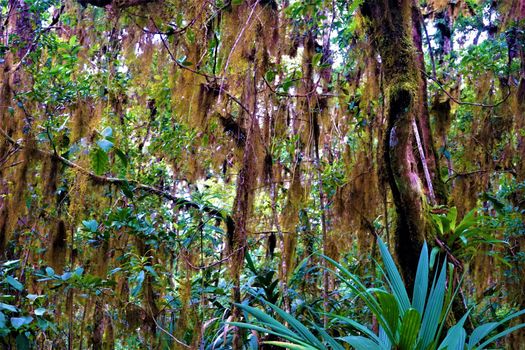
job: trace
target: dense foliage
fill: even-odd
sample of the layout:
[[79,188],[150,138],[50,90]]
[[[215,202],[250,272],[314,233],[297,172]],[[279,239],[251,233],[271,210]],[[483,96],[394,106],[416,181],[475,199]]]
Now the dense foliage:
[[427,348],[495,346],[521,350],[524,346],[525,278],[525,0],[304,0],[0,0],[0,349],[269,349],[292,342],[299,348]]

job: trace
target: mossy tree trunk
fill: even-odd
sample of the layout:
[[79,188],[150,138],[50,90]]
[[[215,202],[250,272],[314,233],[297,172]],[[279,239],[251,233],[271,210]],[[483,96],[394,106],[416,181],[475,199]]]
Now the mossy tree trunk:
[[380,55],[383,72],[387,119],[387,125],[384,140],[384,148],[385,166],[397,213],[395,239],[395,251],[408,289],[412,290],[421,246],[429,229],[429,224],[426,218],[425,209],[426,201],[423,185],[424,181],[419,176],[416,151],[412,126],[420,110],[422,78],[417,63],[417,55],[413,41],[412,0],[369,0],[364,2],[361,11],[367,22],[367,32],[374,48]]
[[[520,60],[520,78],[515,97],[515,111],[516,133],[518,135],[517,154],[521,155],[525,154],[525,137],[524,133],[525,129],[525,33],[522,31],[517,34],[516,42],[521,43],[517,45],[517,55]],[[525,278],[517,278],[515,283],[511,284],[510,291],[511,299],[512,297],[520,310],[525,308]],[[517,349],[525,343],[525,332],[524,330],[511,334],[507,342],[508,348]],[[525,23],[525,0],[521,0],[516,3],[515,19],[517,29]],[[517,257],[525,252],[525,237],[522,235],[511,238],[510,243]],[[525,182],[525,163],[520,158],[516,164],[516,173],[518,182]],[[525,198],[525,189],[517,192],[515,203],[519,209],[525,210],[525,204],[522,198]],[[521,259],[517,259],[514,267],[517,277],[525,271],[525,262]],[[523,314],[517,322],[525,322],[525,317]]]

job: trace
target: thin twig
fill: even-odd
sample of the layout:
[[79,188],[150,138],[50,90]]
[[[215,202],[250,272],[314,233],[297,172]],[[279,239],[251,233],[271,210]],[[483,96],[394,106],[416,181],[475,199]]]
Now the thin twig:
[[166,334],[177,343],[182,346],[186,348],[191,349],[191,347],[192,346],[188,345],[177,338],[172,334],[158,324],[155,317],[152,314],[150,310],[150,316],[154,322],[157,328]]

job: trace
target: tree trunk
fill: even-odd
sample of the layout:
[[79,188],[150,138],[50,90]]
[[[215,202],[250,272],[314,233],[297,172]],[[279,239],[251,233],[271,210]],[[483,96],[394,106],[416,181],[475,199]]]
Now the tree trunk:
[[[243,165],[239,173],[237,180],[237,189],[234,207],[234,214],[235,228],[229,244],[229,252],[231,255],[231,271],[233,282],[233,299],[235,303],[241,303],[240,281],[240,277],[247,247],[247,225],[253,201],[253,193],[257,177],[256,164],[255,139],[256,139],[258,123],[256,115],[256,105],[257,101],[256,92],[256,76],[257,68],[255,62],[252,70],[247,70],[244,88],[244,95],[243,102],[251,110],[243,115],[244,126],[247,131],[244,147],[243,160]],[[232,348],[236,350],[242,349],[242,332],[240,328],[235,327]],[[238,321],[241,315],[240,311],[237,307],[233,307],[233,320]],[[255,49],[252,56],[255,57]]]
[[367,32],[374,48],[380,54],[384,77],[384,87],[386,102],[387,125],[384,141],[385,166],[397,213],[395,239],[395,250],[407,288],[412,290],[421,247],[429,227],[425,212],[426,200],[422,181],[419,176],[413,141],[414,137],[412,126],[420,110],[420,104],[423,98],[419,87],[422,83],[413,38],[412,8],[413,4],[411,0],[368,0],[362,5],[362,13],[367,21]]

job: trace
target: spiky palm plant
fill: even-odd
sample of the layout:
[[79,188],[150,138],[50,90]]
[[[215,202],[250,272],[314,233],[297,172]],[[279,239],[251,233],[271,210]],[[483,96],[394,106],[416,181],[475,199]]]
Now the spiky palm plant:
[[333,314],[328,315],[354,328],[356,334],[335,338],[331,336],[322,328],[314,324],[308,327],[275,305],[265,302],[288,326],[258,309],[244,304],[238,306],[258,321],[253,324],[232,322],[232,325],[274,335],[283,340],[266,342],[289,349],[328,349],[343,350],[350,346],[358,350],[388,350],[392,349],[407,350],[483,349],[497,340],[516,330],[525,327],[525,324],[520,324],[495,333],[498,327],[525,313],[525,309],[496,322],[487,323],[479,326],[468,337],[463,326],[468,316],[468,312],[449,330],[443,339],[441,335],[455,295],[452,291],[451,284],[447,290],[447,264],[445,260],[430,282],[429,252],[425,243],[420,256],[417,270],[413,295],[410,299],[399,272],[385,244],[379,239],[379,247],[384,266],[384,277],[389,289],[367,288],[357,276],[332,259],[325,257],[335,268],[333,272],[364,302],[376,318],[379,325],[378,335],[364,325],[354,320]]

